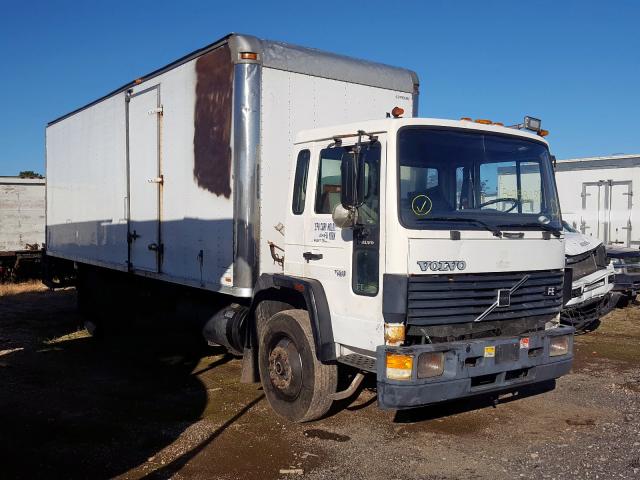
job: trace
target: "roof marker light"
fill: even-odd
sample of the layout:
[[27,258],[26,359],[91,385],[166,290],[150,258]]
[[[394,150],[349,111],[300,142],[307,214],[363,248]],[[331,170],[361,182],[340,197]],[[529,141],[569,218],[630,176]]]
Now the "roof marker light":
[[487,125],[491,125],[493,123],[491,120],[485,119],[477,119],[473,121],[476,123]]
[[473,120],[469,117],[461,117],[460,120],[463,121],[471,121]]

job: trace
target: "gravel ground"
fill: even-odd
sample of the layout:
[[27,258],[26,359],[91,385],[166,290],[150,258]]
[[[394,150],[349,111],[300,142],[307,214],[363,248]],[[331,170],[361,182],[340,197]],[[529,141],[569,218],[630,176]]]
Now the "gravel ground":
[[102,340],[91,338],[80,326],[73,289],[50,292],[34,283],[20,287],[0,288],[0,478],[177,478],[266,479],[280,478],[339,479],[381,478],[387,479],[640,478],[640,307],[633,306],[610,313],[596,331],[576,338],[576,357],[573,372],[558,381],[555,390],[532,389],[515,398],[503,398],[495,408],[487,399],[464,400],[405,412],[383,412],[376,407],[375,389],[368,385],[352,403],[338,406],[327,419],[304,425],[287,424],[271,412],[258,385],[239,385],[240,361],[220,351],[205,348],[197,337],[166,321],[151,330],[135,324],[127,334]]

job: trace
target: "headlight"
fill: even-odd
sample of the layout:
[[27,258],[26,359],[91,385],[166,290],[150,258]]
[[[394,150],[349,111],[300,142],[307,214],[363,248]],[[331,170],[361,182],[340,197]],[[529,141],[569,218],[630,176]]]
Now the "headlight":
[[417,375],[420,378],[427,378],[441,376],[444,371],[444,352],[427,352],[420,355],[418,360]]
[[386,357],[386,375],[388,379],[397,380],[409,380],[411,379],[413,364],[413,355],[398,354],[387,352]]
[[558,336],[550,338],[550,348],[549,355],[552,357],[564,355],[568,354],[569,350],[569,344],[570,344],[568,334],[563,336]]

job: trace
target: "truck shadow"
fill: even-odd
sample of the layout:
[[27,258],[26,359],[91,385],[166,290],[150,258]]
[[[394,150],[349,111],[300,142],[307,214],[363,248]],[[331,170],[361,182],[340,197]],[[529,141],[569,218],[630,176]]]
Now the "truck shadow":
[[[3,478],[111,478],[139,466],[174,441],[191,425],[201,418],[207,403],[207,389],[196,375],[200,371],[218,368],[232,358],[226,355],[211,363],[202,362],[203,357],[211,355],[199,336],[175,323],[164,322],[151,329],[138,330],[134,328],[127,334],[98,340],[87,336],[86,331],[77,328],[81,317],[75,312],[75,294],[73,290],[50,292],[43,290],[0,297],[0,446],[0,460]],[[218,429],[218,434],[235,421],[237,414]],[[166,470],[177,472],[168,465]]]

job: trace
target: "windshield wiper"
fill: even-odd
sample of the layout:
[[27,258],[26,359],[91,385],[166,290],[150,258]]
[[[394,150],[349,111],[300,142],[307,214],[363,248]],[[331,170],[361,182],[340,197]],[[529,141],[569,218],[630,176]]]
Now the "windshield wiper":
[[501,224],[500,227],[507,228],[519,228],[521,227],[526,228],[533,227],[541,229],[549,232],[556,237],[560,237],[561,233],[561,230],[552,227],[548,225],[537,222],[526,222],[528,223],[514,224]]
[[482,227],[486,230],[492,232],[494,236],[498,237],[502,237],[502,231],[499,229],[489,224],[477,219],[460,217],[452,217],[442,216],[440,217],[424,217],[416,219],[416,221],[442,221],[461,222],[472,223]]

